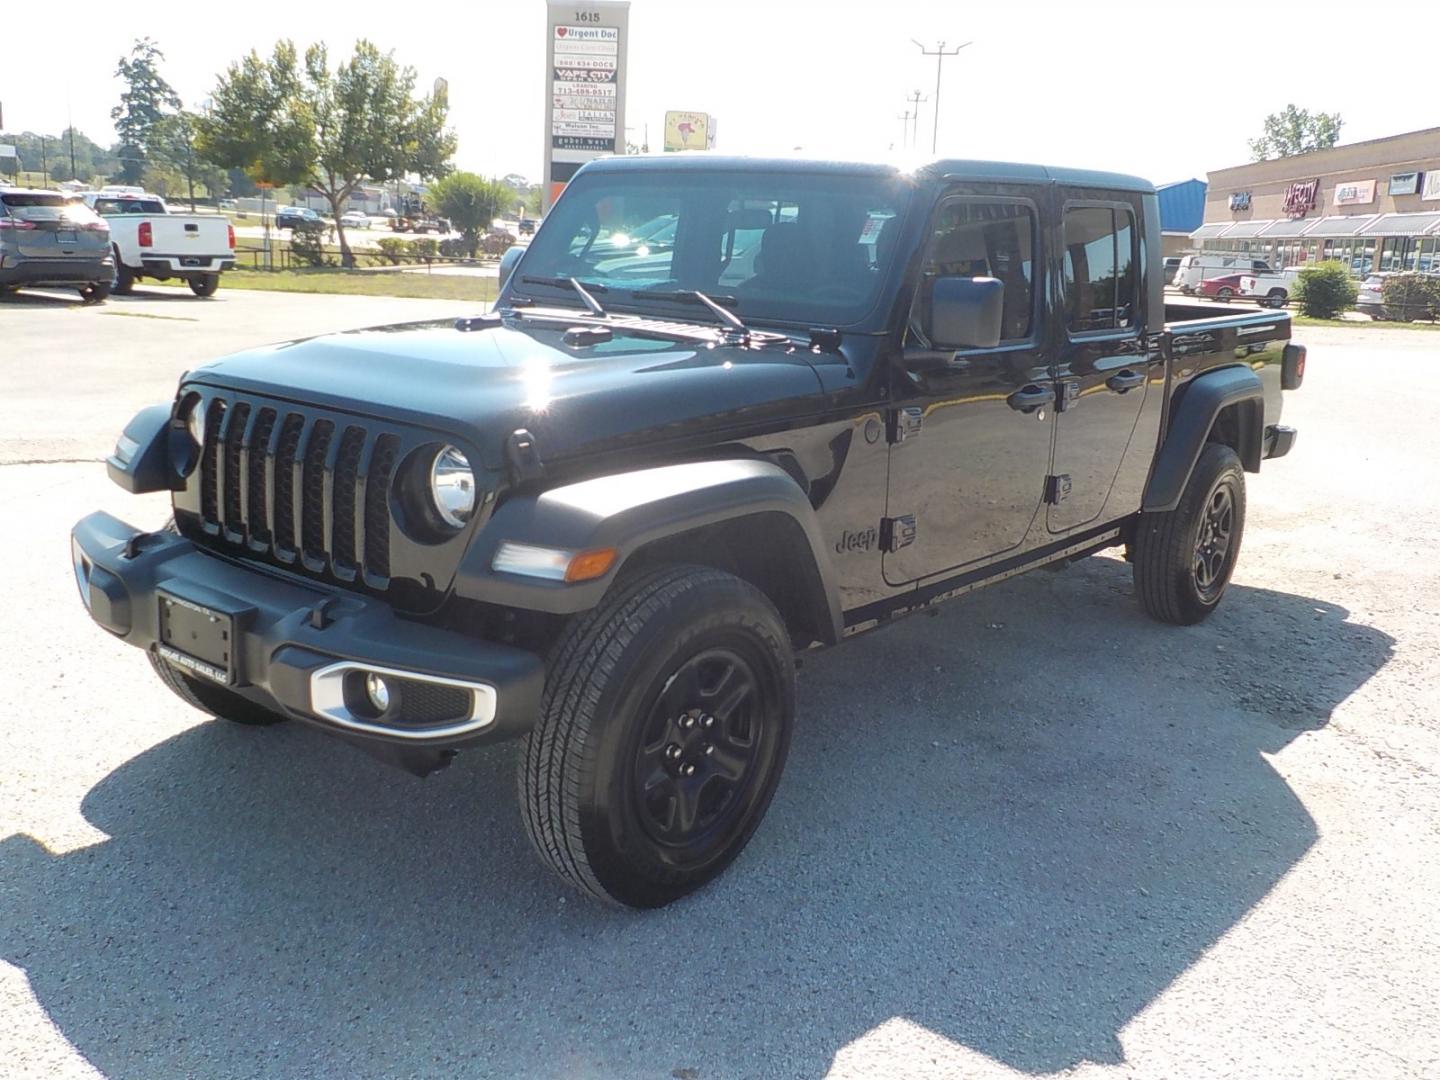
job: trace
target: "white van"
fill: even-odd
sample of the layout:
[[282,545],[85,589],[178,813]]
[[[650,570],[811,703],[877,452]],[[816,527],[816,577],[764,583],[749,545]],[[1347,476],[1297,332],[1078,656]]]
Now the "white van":
[[1217,277],[1240,273],[1268,273],[1271,269],[1267,260],[1255,257],[1247,253],[1207,253],[1183,256],[1171,284],[1189,296],[1194,294],[1202,281]]

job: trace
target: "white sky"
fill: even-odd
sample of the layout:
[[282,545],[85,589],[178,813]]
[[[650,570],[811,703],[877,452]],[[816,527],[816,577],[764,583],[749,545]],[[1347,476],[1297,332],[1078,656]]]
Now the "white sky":
[[[1225,0],[1209,3],[1010,0],[992,5],[889,0],[815,3],[739,0],[632,0],[627,122],[637,143],[647,122],[652,148],[659,149],[665,109],[705,110],[717,118],[718,150],[733,152],[811,151],[871,156],[899,146],[906,95],[917,89],[933,99],[920,107],[920,150],[929,150],[936,66],[909,39],[974,43],[945,63],[939,149],[952,155],[1113,169],[1165,182],[1244,162],[1264,115],[1292,101],[1313,111],[1341,111],[1344,143],[1440,125],[1440,1]],[[26,8],[0,63],[0,94],[6,130],[61,131],[70,108],[77,128],[105,145],[113,136],[108,110],[119,100],[116,61],[138,35],[155,37],[168,56],[163,71],[189,106],[208,95],[218,72],[253,46],[266,54],[282,32],[302,46],[326,38],[334,57],[363,35],[418,70],[422,87],[441,74],[450,81],[451,121],[459,136],[458,166],[493,175],[515,172],[540,179],[545,94],[545,7],[542,0],[478,0],[460,5],[351,1],[342,5],[204,6],[203,14],[175,17],[147,4],[126,5],[124,17],[57,12],[58,27],[46,31],[41,7]]]

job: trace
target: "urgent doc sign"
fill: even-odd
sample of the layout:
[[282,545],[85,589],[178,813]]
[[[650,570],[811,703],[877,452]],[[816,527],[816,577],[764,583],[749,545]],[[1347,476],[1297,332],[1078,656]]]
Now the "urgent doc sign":
[[545,208],[549,207],[581,165],[596,157],[625,151],[624,109],[625,69],[629,0],[581,0],[562,3],[551,0],[547,5],[548,23],[546,129],[544,174]]

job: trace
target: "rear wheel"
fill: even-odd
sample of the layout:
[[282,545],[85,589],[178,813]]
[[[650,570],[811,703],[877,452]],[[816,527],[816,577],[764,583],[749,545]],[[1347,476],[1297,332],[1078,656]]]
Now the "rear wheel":
[[213,716],[248,726],[266,726],[282,722],[286,717],[256,704],[222,687],[187,674],[175,668],[152,651],[147,654],[155,673],[168,688],[188,704]]
[[101,303],[110,296],[111,286],[105,283],[93,283],[78,290],[85,304],[89,305]]
[[1217,290],[1216,299],[1222,302],[1228,302],[1233,298],[1234,294],[1233,290],[1228,287],[1222,287]]
[[113,252],[114,268],[111,285],[111,292],[117,295],[127,295],[131,293],[136,279],[133,271],[122,262],[117,247]]
[[570,884],[601,899],[638,908],[659,907],[687,894],[719,875],[745,847],[768,807],[787,755],[794,705],[793,662],[784,623],[765,595],[735,576],[704,567],[676,566],[637,578],[569,627],[552,656],[540,721],[526,738],[518,774],[526,830],[544,862]]
[[188,283],[191,290],[198,297],[210,297],[217,291],[219,283],[219,275],[215,273],[208,273],[189,279]]
[[1132,554],[1135,586],[1142,608],[1157,620],[1186,626],[1202,621],[1219,605],[1238,558],[1244,525],[1246,505],[1243,467],[1234,449],[1221,443],[1206,444],[1174,511],[1142,514],[1138,520]]

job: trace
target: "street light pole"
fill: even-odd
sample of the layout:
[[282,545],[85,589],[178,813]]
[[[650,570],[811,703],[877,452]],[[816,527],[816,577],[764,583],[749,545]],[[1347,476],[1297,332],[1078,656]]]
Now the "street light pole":
[[927,49],[923,44],[912,38],[912,42],[920,48],[922,55],[935,55],[937,60],[937,71],[934,110],[934,128],[932,136],[932,154],[937,152],[938,142],[938,126],[942,67],[944,58],[953,55],[974,42],[968,42],[947,50],[945,41],[940,41],[934,50]]

